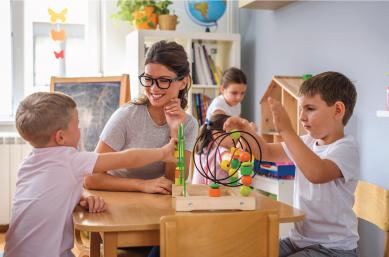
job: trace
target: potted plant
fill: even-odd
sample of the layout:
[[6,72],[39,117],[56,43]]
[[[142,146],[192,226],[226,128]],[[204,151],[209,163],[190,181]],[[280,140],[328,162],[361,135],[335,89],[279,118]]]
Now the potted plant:
[[156,29],[158,22],[158,17],[156,3],[154,0],[118,0],[117,4],[118,12],[112,15],[112,17],[118,19],[130,22],[138,29]]
[[168,0],[161,0],[157,2],[156,3],[156,7],[158,15],[159,13],[158,20],[159,28],[162,30],[175,30],[176,28],[177,23],[178,25],[177,15],[173,14],[170,14],[170,11],[168,7],[172,4],[172,1]]

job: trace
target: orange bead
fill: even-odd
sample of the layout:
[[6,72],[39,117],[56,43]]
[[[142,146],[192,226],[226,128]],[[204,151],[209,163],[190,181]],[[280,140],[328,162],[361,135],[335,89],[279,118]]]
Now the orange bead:
[[221,192],[220,188],[209,188],[208,193],[209,196],[212,197],[220,197],[221,193]]
[[175,170],[175,178],[178,178],[180,174],[180,171],[177,167]]
[[247,152],[242,151],[240,154],[239,158],[240,162],[246,162],[250,161],[251,157],[249,153]]
[[241,184],[248,186],[251,185],[252,181],[252,177],[250,176],[242,176],[241,179]]

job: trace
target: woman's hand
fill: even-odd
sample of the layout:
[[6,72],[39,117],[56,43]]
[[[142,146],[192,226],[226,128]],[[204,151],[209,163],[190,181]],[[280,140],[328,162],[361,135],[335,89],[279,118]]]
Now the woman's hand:
[[177,137],[178,128],[180,123],[184,123],[185,119],[185,111],[181,108],[180,103],[180,99],[178,98],[174,98],[170,100],[170,102],[164,107],[165,117],[166,117],[166,121],[170,129],[171,134],[169,135],[172,137]]
[[158,178],[154,179],[143,180],[141,185],[140,186],[140,191],[146,193],[152,193],[167,194],[171,194],[172,186],[172,181],[163,176]]

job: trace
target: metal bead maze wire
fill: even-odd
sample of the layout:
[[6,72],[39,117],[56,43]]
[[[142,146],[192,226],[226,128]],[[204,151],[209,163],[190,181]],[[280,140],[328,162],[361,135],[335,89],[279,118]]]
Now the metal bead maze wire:
[[[206,153],[206,167],[210,175],[204,170],[204,166],[202,162],[202,157],[205,153],[201,150],[199,161],[199,167],[195,160],[195,150],[192,153],[192,160],[194,160],[194,165],[198,172],[205,178],[215,183],[230,187],[238,187],[244,185],[241,183],[237,183],[242,177],[233,177],[240,169],[242,162],[239,162],[239,166],[236,168],[234,173],[230,174],[223,178],[216,178],[217,160],[217,156],[220,145],[224,140],[232,140],[234,146],[236,149],[239,145],[242,149],[246,146],[250,155],[250,162],[254,164],[254,159],[251,146],[243,135],[251,137],[256,143],[256,147],[258,147],[260,155],[259,162],[262,163],[262,151],[259,143],[257,139],[251,134],[247,132],[243,131],[235,131],[237,130],[229,132],[219,131],[212,133],[212,140],[208,146],[208,150]],[[216,147],[213,158],[213,168],[211,171],[210,159],[211,149],[214,149],[214,145]],[[230,136],[235,133],[240,133],[240,137],[236,140],[235,140]],[[200,138],[197,138],[194,148],[195,149],[199,142]],[[231,176],[236,181],[224,182],[231,179]],[[254,170],[252,176],[253,179],[256,175],[256,172]],[[229,164],[233,158],[233,152],[230,158]]]

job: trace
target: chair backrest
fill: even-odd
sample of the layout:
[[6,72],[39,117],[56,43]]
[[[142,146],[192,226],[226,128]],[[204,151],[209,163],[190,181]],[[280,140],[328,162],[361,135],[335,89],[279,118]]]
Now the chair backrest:
[[389,257],[389,191],[376,185],[363,181],[359,181],[357,187],[355,194],[355,203],[353,209],[357,216],[357,217],[367,221],[375,225],[379,228],[384,231],[384,257]]
[[278,256],[279,248],[279,226],[278,213],[275,211],[239,211],[241,212],[217,213],[185,213],[162,217],[160,227],[160,235],[161,257],[193,257],[197,256],[206,257],[214,257],[218,256],[229,257],[274,257]]

